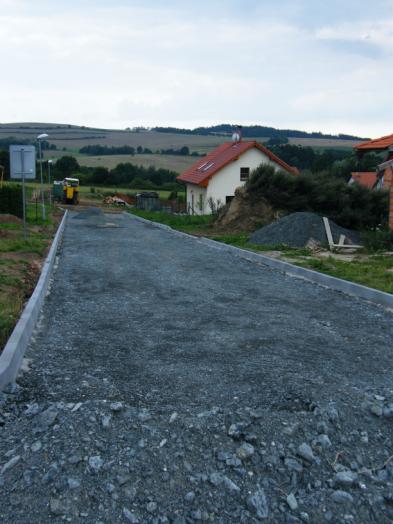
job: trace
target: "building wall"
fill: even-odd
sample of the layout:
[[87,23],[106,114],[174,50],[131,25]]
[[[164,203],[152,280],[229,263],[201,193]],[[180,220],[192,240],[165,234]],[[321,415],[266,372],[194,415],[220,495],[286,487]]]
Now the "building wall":
[[[254,148],[247,151],[239,157],[239,159],[230,163],[212,177],[207,187],[206,202],[211,198],[215,201],[219,200],[222,204],[226,204],[226,196],[233,197],[236,189],[237,188],[244,185],[245,181],[240,181],[240,167],[249,167],[251,172],[262,164],[268,164],[278,169],[282,168],[273,162],[261,151],[256,148]],[[205,214],[210,214],[210,209],[208,205]]]
[[202,187],[192,184],[186,184],[187,208],[187,213],[190,214],[202,215],[211,213],[208,209],[206,197],[206,188]]

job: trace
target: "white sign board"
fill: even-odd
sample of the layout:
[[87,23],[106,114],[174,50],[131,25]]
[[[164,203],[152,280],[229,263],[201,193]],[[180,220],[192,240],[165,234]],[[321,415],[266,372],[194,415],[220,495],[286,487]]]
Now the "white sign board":
[[25,179],[36,179],[36,151],[35,146],[27,145],[11,145],[9,149],[10,155],[10,179],[22,179],[24,174]]

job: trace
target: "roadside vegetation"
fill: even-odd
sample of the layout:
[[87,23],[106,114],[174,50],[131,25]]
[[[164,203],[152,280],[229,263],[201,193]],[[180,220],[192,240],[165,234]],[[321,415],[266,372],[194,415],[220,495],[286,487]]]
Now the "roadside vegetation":
[[28,233],[26,241],[23,236],[23,224],[21,219],[13,215],[5,214],[0,214],[0,354],[19,317],[25,304],[33,291],[40,273],[43,260],[46,255],[61,216],[60,211],[46,205],[47,220],[43,222],[40,214],[36,217],[36,206],[30,203],[27,207],[27,229]]

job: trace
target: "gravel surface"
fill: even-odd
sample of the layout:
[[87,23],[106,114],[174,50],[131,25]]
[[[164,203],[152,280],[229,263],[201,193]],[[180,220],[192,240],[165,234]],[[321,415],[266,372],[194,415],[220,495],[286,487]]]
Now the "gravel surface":
[[[322,217],[316,214],[309,212],[297,212],[286,216],[254,232],[251,236],[249,242],[254,244],[271,245],[278,245],[283,244],[292,247],[305,247],[312,240],[322,245],[328,244],[326,233]],[[341,234],[345,235],[350,240],[352,244],[359,244],[360,240],[359,235],[356,231],[349,230],[342,227],[329,220],[331,230],[334,242],[338,243]],[[347,239],[345,243],[349,243]]]
[[182,237],[123,215],[100,216],[77,219],[69,216],[53,285],[28,352],[29,368],[19,379],[17,387],[0,394],[0,522],[24,524],[67,522],[104,523],[308,523],[391,523],[393,519],[393,402],[392,374],[393,332],[392,314],[376,306],[282,274],[209,247],[192,238]]

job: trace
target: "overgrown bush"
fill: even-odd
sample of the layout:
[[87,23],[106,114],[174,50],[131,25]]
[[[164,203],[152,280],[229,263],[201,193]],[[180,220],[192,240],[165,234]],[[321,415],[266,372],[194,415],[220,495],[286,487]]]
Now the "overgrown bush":
[[362,242],[367,251],[375,252],[382,251],[389,251],[393,250],[393,231],[387,231],[380,230],[378,231],[369,231],[363,232],[362,237]]
[[357,184],[348,185],[345,181],[324,175],[303,174],[298,176],[294,176],[283,172],[276,172],[272,166],[262,165],[254,171],[246,186],[250,198],[264,198],[276,209],[288,212],[305,211],[311,211],[328,217],[344,227],[360,230],[382,228],[386,227],[388,215],[388,193],[383,190],[370,190]]
[[23,206],[22,189],[20,185],[11,185],[5,184],[0,190],[0,214],[9,214],[14,215],[21,218],[23,217]]

